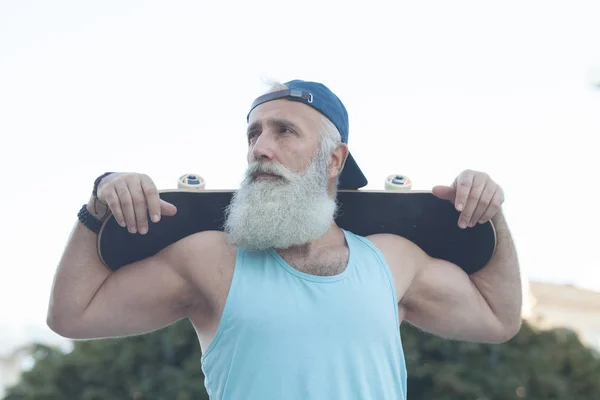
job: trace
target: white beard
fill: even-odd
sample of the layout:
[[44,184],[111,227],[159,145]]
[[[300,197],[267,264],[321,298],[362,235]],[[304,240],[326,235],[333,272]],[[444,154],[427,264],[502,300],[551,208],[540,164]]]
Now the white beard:
[[[228,235],[230,243],[237,247],[251,251],[270,249],[285,249],[306,244],[325,234],[334,221],[337,204],[327,193],[326,156],[320,150],[302,174],[295,173],[278,164],[270,162],[255,162],[248,167],[244,180],[226,210],[226,219],[224,230]],[[260,172],[270,173],[282,177],[275,180],[253,181],[253,175]]]

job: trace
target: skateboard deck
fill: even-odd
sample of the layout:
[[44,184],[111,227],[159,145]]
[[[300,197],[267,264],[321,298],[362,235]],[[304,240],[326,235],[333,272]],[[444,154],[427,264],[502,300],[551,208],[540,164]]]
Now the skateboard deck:
[[[431,256],[452,262],[469,274],[476,272],[487,264],[495,251],[496,241],[495,229],[492,223],[478,224],[472,228],[462,229],[458,227],[459,213],[449,201],[439,199],[429,191],[412,191],[410,179],[392,174],[386,181],[386,190],[339,190],[337,197],[339,210],[336,222],[339,227],[361,236],[382,233],[396,234],[410,240]],[[208,230],[223,230],[224,220],[224,210],[231,200],[234,190],[204,190],[204,179],[196,175],[185,175],[180,178],[178,189],[159,190],[160,198],[177,206],[176,216],[164,217],[157,223],[151,223],[148,232],[144,235],[129,233],[127,229],[120,226],[112,216],[105,220],[98,236],[98,252],[103,263],[113,271],[131,263],[152,256],[173,243],[192,234]]]

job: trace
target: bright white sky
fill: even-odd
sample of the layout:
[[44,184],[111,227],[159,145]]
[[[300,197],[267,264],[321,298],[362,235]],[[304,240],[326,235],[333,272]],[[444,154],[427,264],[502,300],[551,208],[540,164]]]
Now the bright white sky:
[[363,2],[351,7],[347,1],[298,1],[289,9],[281,1],[222,2],[96,1],[0,1],[0,175],[3,189],[0,206],[4,213],[0,228],[3,277],[0,281],[0,331],[16,340],[30,328],[45,335],[45,314],[52,276],[81,205],[88,199],[94,178],[107,170],[144,172],[152,176],[160,189],[174,188],[181,173],[196,172],[207,178],[207,188],[236,188],[245,167],[245,116],[251,101],[265,89],[263,78],[319,80],[332,88],[346,104],[351,120],[350,149],[370,180],[369,189],[380,189],[387,174],[402,173],[412,177],[414,189],[429,189],[438,184],[448,184],[466,168],[487,171],[506,191],[505,211],[515,239],[524,273],[530,279],[574,284],[600,290],[598,188],[598,147],[591,140],[600,133],[600,91],[591,88],[589,70],[600,65],[600,4],[596,1],[506,1],[498,3],[474,1]]

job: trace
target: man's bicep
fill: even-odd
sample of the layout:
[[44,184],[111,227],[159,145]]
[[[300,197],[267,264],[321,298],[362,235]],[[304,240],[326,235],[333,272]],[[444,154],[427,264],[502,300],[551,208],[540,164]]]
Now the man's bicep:
[[414,263],[416,263],[414,279],[401,300],[399,306],[406,321],[423,330],[445,338],[468,341],[483,342],[503,342],[502,326],[485,300],[466,273],[457,266],[447,261],[431,258],[418,248],[412,250]]
[[161,254],[132,264],[113,272],[101,286],[84,312],[79,324],[81,337],[109,337],[135,335],[150,332],[166,326],[184,317],[184,307],[183,296],[190,291],[188,284],[177,271],[176,267],[170,264],[165,256]]
[[110,274],[106,281],[102,284],[76,325],[78,331],[73,333],[78,337],[85,338],[109,337],[135,335],[149,332],[160,329],[188,316],[190,312],[204,307],[205,297],[201,290],[196,284],[212,268],[210,255],[216,253],[221,245],[220,238],[211,233],[204,233],[187,237],[171,245],[154,256],[126,266]]

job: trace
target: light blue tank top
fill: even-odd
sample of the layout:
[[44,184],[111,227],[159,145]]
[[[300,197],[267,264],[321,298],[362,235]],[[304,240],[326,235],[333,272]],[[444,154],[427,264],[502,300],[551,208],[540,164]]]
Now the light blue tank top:
[[349,261],[345,271],[335,276],[317,276],[304,273],[293,268],[274,251],[250,252],[238,250],[235,268],[224,310],[216,335],[202,356],[202,369],[205,375],[205,386],[211,399],[278,400],[387,400],[406,399],[406,369],[400,334],[396,293],[391,273],[381,253],[366,239],[344,230],[349,249]]

